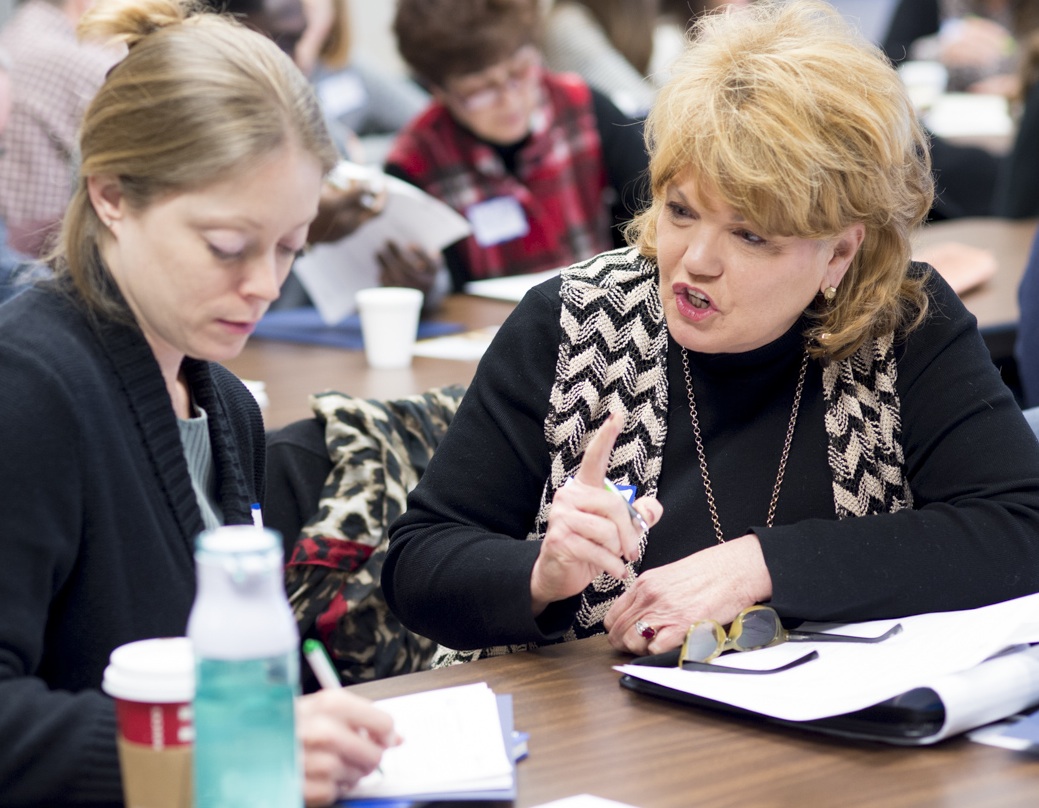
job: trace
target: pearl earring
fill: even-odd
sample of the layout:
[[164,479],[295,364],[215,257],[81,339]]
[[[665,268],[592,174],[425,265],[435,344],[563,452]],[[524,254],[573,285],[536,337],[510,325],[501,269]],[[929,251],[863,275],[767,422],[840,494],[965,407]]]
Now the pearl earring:
[[823,292],[824,299],[828,302],[832,302],[836,295],[837,291],[836,287],[832,286],[828,286]]

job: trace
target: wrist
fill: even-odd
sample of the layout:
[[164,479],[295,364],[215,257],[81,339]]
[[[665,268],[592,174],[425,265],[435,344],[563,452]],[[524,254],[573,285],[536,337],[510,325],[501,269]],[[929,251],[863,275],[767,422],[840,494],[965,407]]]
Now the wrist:
[[766,564],[759,537],[752,532],[735,540],[741,544],[745,574],[742,578],[748,599],[752,603],[761,603],[769,601],[772,596],[772,585],[771,576]]

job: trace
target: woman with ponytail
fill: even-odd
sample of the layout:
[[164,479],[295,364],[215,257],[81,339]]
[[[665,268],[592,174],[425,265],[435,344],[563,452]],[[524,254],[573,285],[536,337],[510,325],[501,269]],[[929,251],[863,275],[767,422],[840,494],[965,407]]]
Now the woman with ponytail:
[[[306,79],[271,41],[223,17],[169,0],[103,0],[80,21],[80,36],[126,43],[128,54],[110,73],[86,112],[80,135],[81,169],[56,249],[48,258],[55,278],[25,292],[0,310],[0,514],[0,785],[4,805],[122,805],[113,702],[98,690],[110,651],[135,639],[183,635],[195,592],[193,540],[203,528],[251,522],[250,504],[264,498],[264,423],[246,387],[217,363],[235,356],[278,292],[316,214],[322,178],[336,157]],[[375,766],[393,734],[389,717],[342,692],[303,697],[298,708],[307,804],[326,804]]]

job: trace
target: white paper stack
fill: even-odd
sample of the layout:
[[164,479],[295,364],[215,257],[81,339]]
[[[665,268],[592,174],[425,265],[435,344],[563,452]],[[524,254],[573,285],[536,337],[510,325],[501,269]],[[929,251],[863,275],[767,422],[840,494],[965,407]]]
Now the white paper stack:
[[403,743],[384,752],[380,769],[363,779],[346,795],[347,800],[391,798],[435,800],[472,798],[475,793],[486,799],[511,799],[515,794],[514,762],[504,740],[511,735],[511,700],[506,716],[501,711],[501,701],[484,682],[429,691],[377,701],[376,706],[390,714]]

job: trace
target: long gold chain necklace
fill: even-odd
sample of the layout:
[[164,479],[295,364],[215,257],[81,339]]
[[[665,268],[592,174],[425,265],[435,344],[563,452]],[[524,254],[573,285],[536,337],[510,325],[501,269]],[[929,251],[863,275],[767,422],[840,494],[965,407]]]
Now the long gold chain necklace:
[[[687,351],[682,349],[682,361],[696,448],[710,514],[718,543],[721,544],[725,542],[709,476],[702,437],[698,418]],[[766,527],[772,527],[797,419],[810,355],[805,351],[801,366],[792,408],[766,521]]]

